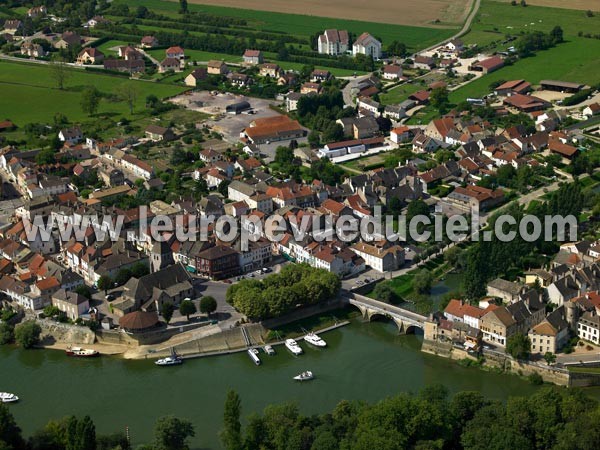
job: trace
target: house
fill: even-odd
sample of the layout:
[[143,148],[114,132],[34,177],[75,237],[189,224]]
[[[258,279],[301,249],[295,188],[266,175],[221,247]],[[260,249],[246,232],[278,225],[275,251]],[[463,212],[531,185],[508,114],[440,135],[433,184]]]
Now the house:
[[160,126],[151,124],[146,127],[145,132],[146,137],[155,142],[163,141],[167,141],[174,140],[175,136],[171,128],[162,127]]
[[365,264],[375,270],[382,273],[399,269],[405,263],[405,249],[398,245],[394,245],[388,241],[382,240],[371,244],[363,242],[359,242],[351,246],[350,249],[364,260]]
[[600,114],[600,103],[596,102],[585,107],[582,112],[588,117],[591,117]]
[[600,345],[600,316],[592,312],[585,312],[579,320],[577,327],[577,334],[579,338],[588,341],[597,345]]
[[87,298],[73,291],[68,291],[64,289],[60,289],[51,296],[52,305],[56,307],[67,316],[66,317],[72,320],[76,320],[88,312],[90,308],[89,301]]
[[22,29],[23,25],[21,21],[16,19],[11,19],[5,21],[3,26],[5,31],[10,34],[13,35],[20,31]]
[[379,127],[378,123],[374,117],[370,116],[366,116],[358,118],[354,121],[353,126],[353,135],[355,139],[360,139],[369,138],[379,133]]
[[29,9],[27,13],[28,17],[34,19],[45,16],[47,14],[47,10],[46,6],[42,5],[40,6],[36,6]]
[[122,157],[121,163],[122,167],[131,172],[134,176],[148,180],[153,177],[154,171],[151,165],[146,162],[139,159],[132,155],[127,154]]
[[283,85],[292,86],[296,84],[298,80],[298,76],[295,72],[291,71],[287,71],[280,74],[279,79],[278,77],[277,84],[280,86],[285,86]]
[[424,131],[424,134],[441,143],[445,143],[447,135],[450,131],[455,129],[454,119],[448,117],[444,117],[444,118],[432,120],[427,126]]
[[429,102],[429,98],[431,94],[431,92],[426,90],[421,90],[411,94],[409,97],[409,100],[414,100],[417,104],[421,105],[426,104]]
[[557,154],[566,159],[570,160],[574,157],[577,152],[577,148],[571,145],[564,143],[557,139],[552,139],[548,141],[548,147],[551,153]]
[[566,315],[566,306],[562,305],[551,313],[542,321],[531,329],[528,334],[531,344],[531,350],[532,354],[538,354],[543,355],[548,352],[553,353],[557,353],[567,342],[569,338],[569,324]]
[[281,72],[281,68],[276,64],[272,63],[265,63],[260,65],[259,71],[259,75],[265,77],[277,78]]
[[464,188],[460,186],[456,187],[446,198],[451,203],[467,211],[471,211],[476,208],[480,211],[488,210],[504,201],[504,192],[500,189],[494,189],[494,190],[474,185],[470,185]]
[[462,322],[476,329],[480,329],[480,320],[489,310],[495,308],[486,309],[482,309],[464,302],[462,300],[452,299],[448,304],[444,310],[444,314],[449,321],[456,322]]
[[400,65],[392,64],[388,64],[383,66],[382,71],[382,77],[387,80],[397,81],[402,77],[403,73],[402,67]]
[[543,304],[536,305],[540,309],[536,309],[522,300],[520,300],[507,306],[503,306],[489,310],[480,318],[480,328],[483,333],[483,341],[504,347],[511,336],[517,333],[521,333],[526,334],[530,327],[534,326],[541,322],[544,318],[544,311]]
[[507,81],[503,83],[496,87],[494,91],[496,95],[501,96],[509,96],[515,94],[521,94],[523,95],[529,92],[532,88],[530,83],[522,79]]
[[246,74],[237,72],[233,72],[235,73],[231,73],[229,77],[229,81],[234,85],[240,87],[245,87],[251,84],[253,79]]
[[47,55],[47,53],[43,47],[39,44],[29,41],[25,41],[21,46],[20,50],[22,55],[26,55],[32,57],[38,58],[39,57],[43,57]]
[[180,60],[184,60],[185,58],[185,53],[183,48],[179,46],[173,46],[168,48],[165,52],[166,58],[172,58]]
[[127,72],[131,74],[136,73],[140,73],[145,71],[145,63],[143,60],[133,59],[128,60],[112,59],[105,59],[103,64],[104,70],[110,70],[122,72]]
[[179,72],[182,70],[181,67],[181,63],[179,59],[173,58],[165,58],[164,60],[160,62],[159,67],[159,73],[164,73],[168,71],[172,71]]
[[298,102],[299,100],[302,96],[303,95],[297,92],[290,92],[286,97],[286,111],[289,112],[296,111],[298,106]]
[[84,64],[97,64],[101,63],[104,59],[104,55],[101,51],[96,48],[91,47],[87,47],[80,52],[77,58],[77,64],[83,65]]
[[354,41],[352,49],[353,55],[362,54],[370,56],[374,59],[380,59],[382,52],[382,46],[381,42],[376,39],[371,35],[366,32],[362,34]]
[[73,127],[71,128],[63,129],[59,131],[58,137],[61,142],[65,142],[71,144],[75,144],[83,139],[83,135],[81,129],[78,127]]
[[128,45],[129,46],[122,46],[118,48],[118,56],[128,61],[133,60],[143,60],[144,56],[140,51],[133,47]]
[[357,98],[357,105],[359,113],[359,117],[362,116],[372,116],[377,117],[380,115],[379,110],[381,107],[380,103],[374,100],[369,97],[361,97],[363,96]]
[[321,69],[316,69],[311,72],[310,79],[311,82],[318,82],[320,83],[328,81],[331,77],[332,75],[330,71]]
[[208,75],[207,69],[203,68],[198,68],[193,71],[187,76],[185,77],[184,81],[187,86],[196,87],[198,83],[206,79]]
[[227,73],[228,72],[228,68],[227,64],[223,61],[215,60],[210,60],[207,65],[207,68],[208,74],[215,75],[223,75]]
[[254,65],[262,64],[263,62],[263,55],[261,51],[259,50],[246,49],[243,55],[243,60],[245,64]]
[[322,89],[322,87],[319,83],[307,82],[301,85],[300,93],[304,95],[307,94],[320,94]]
[[228,192],[227,196],[230,200],[235,201],[245,201],[251,197],[256,194],[256,189],[252,186],[248,184],[238,180],[233,180],[228,186]]
[[349,49],[349,33],[345,30],[328,29],[324,31],[324,33],[319,36],[317,40],[317,49],[319,53],[335,56],[345,54]]
[[487,74],[497,70],[504,66],[504,60],[499,56],[493,56],[481,61],[474,61],[469,68],[470,71],[478,71]]
[[412,143],[412,150],[416,152],[425,153],[433,152],[439,148],[439,144],[435,140],[428,136],[422,133],[418,133],[413,139],[411,143]]
[[94,28],[99,24],[106,23],[110,23],[110,21],[106,19],[102,16],[94,16],[86,22],[83,26],[85,28]]
[[75,47],[81,45],[83,41],[80,35],[74,32],[70,31],[66,31],[61,35],[61,39],[54,44],[55,48],[64,49]]
[[521,284],[508,281],[501,278],[498,278],[488,283],[487,288],[487,296],[494,297],[502,299],[503,303],[512,303],[518,300],[519,296],[525,288],[525,286]]
[[514,108],[521,112],[528,113],[536,111],[540,111],[545,109],[551,106],[550,103],[540,98],[530,95],[514,94],[503,99],[503,104]]
[[446,51],[452,52],[456,54],[460,54],[464,49],[464,43],[459,39],[454,39],[446,43],[444,47]]
[[390,133],[390,138],[392,142],[398,144],[410,141],[412,138],[412,133],[411,129],[407,126],[403,126],[392,129]]
[[568,275],[556,280],[547,287],[548,302],[560,306],[573,299],[581,295],[582,291],[581,286],[573,276]]
[[143,36],[140,43],[140,47],[143,48],[153,48],[158,46],[159,44],[158,40],[154,36],[148,35],[147,36]]
[[298,121],[290,119],[288,116],[279,115],[265,118],[257,119],[250,124],[250,127],[245,128],[243,132],[252,144],[259,144],[299,138],[306,135],[305,129],[300,125]]
[[240,256],[238,252],[232,248],[224,245],[216,245],[197,254],[196,259],[196,269],[198,274],[206,276],[212,279],[218,280],[238,275],[240,272]]
[[413,66],[415,69],[430,70],[431,70],[436,67],[436,65],[435,61],[432,57],[419,55],[413,59]]
[[399,121],[407,116],[406,109],[398,104],[396,105],[385,105],[383,112],[383,116],[388,118],[393,121]]

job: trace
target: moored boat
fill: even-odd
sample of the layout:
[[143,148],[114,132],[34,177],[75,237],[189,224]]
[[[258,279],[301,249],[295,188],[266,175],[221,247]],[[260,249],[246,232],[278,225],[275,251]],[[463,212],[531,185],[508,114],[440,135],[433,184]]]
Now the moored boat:
[[271,356],[275,355],[275,351],[273,347],[272,346],[267,344],[263,348],[264,352]]
[[251,348],[246,351],[252,360],[257,366],[261,364],[261,361],[259,357],[258,356],[259,351],[255,348]]
[[183,363],[183,359],[175,355],[176,356],[169,356],[155,361],[155,364],[159,366],[166,366],[179,365]]
[[305,341],[317,347],[326,347],[326,342],[320,337],[316,334],[312,332],[309,332],[304,338]]
[[285,342],[285,346],[295,355],[299,355],[303,353],[302,349],[294,339],[286,339]]
[[19,397],[11,393],[4,392],[0,392],[0,402],[3,403],[11,403],[19,401]]
[[95,357],[100,355],[101,354],[97,351],[92,349],[86,349],[78,347],[69,347],[66,349],[66,353],[68,356],[77,357]]
[[305,371],[298,375],[293,377],[294,380],[299,381],[308,381],[314,379],[314,376],[312,372],[310,371]]

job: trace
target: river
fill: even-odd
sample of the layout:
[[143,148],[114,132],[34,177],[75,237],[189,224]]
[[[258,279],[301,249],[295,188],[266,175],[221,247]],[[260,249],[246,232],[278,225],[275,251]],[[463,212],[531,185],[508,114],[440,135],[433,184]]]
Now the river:
[[[244,416],[253,411],[259,411],[269,403],[297,401],[303,413],[317,413],[329,410],[342,399],[360,399],[372,401],[403,391],[416,391],[430,383],[444,383],[451,391],[477,390],[490,397],[503,399],[510,395],[528,394],[536,390],[533,386],[515,376],[489,373],[472,368],[464,368],[457,364],[419,351],[421,338],[413,335],[399,336],[394,324],[386,322],[363,323],[356,318],[347,326],[322,335],[329,342],[326,349],[313,349],[302,343],[306,354],[295,358],[282,347],[277,347],[277,356],[269,357],[261,352],[262,366],[253,365],[246,353],[190,360],[180,367],[156,368],[151,361],[132,361],[106,357],[90,360],[68,358],[60,351],[38,350],[22,350],[12,347],[0,347],[0,390],[16,393],[23,400],[9,407],[26,434],[40,428],[50,419],[72,414],[79,416],[89,414],[95,422],[99,433],[105,433],[129,427],[133,444],[150,440],[154,421],[161,415],[172,414],[192,420],[197,431],[192,448],[219,448],[217,433],[221,426],[223,405],[226,389],[233,388],[241,394]],[[302,384],[293,382],[291,377],[308,368],[317,375],[314,381]]]

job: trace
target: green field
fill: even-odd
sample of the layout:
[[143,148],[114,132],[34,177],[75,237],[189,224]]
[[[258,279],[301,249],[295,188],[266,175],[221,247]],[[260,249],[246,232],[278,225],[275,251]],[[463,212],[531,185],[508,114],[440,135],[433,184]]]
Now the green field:
[[462,38],[464,42],[470,44],[487,45],[495,41],[504,40],[505,34],[517,35],[523,32],[538,30],[548,33],[556,24],[561,26],[567,38],[576,36],[580,31],[595,34],[600,30],[600,14],[596,14],[591,18],[586,16],[585,11],[533,6],[522,7],[518,6],[512,6],[507,2],[499,2],[491,0],[482,0],[479,11],[471,26],[471,31]]
[[[377,23],[303,15],[299,15],[213,6],[189,4],[187,8],[191,11],[200,11],[220,16],[242,18],[248,21],[248,28],[258,30],[276,32],[309,37],[328,28],[346,29],[357,35],[366,31],[382,39],[384,46],[394,40],[402,41],[411,49],[423,48],[449,37],[454,33],[456,29],[447,29],[416,27]],[[142,5],[150,9],[172,17],[178,17],[179,3],[161,0],[115,0],[115,3],[123,3],[128,5],[132,8]]]
[[469,97],[478,98],[490,92],[490,83],[501,80],[525,79],[533,84],[537,84],[541,79],[557,79],[567,81],[586,83],[599,83],[600,76],[600,40],[580,38],[575,37],[566,42],[548,50],[538,52],[535,56],[519,60],[513,66],[508,66],[476,80],[455,91],[451,92],[450,97],[451,102],[457,103]]
[[405,83],[389,90],[388,92],[380,94],[380,99],[383,104],[388,105],[392,104],[396,104],[408,99],[410,95],[420,90],[425,89],[425,87],[420,84],[416,83]]
[[[137,98],[135,108],[138,112],[143,110],[146,96],[153,94],[159,97],[167,97],[181,93],[185,89],[178,86],[131,80],[126,78],[92,73],[79,69],[72,69],[64,90],[57,89],[49,67],[42,65],[0,61],[0,118],[11,120],[19,126],[32,122],[51,123],[54,114],[59,112],[65,114],[70,121],[81,121],[89,118],[81,111],[80,100],[81,91],[85,86],[93,85],[103,93],[114,94],[118,86],[128,83],[134,83],[137,89]],[[105,100],[100,103],[99,114],[116,116],[117,119],[123,116],[130,117],[128,106],[123,102]]]

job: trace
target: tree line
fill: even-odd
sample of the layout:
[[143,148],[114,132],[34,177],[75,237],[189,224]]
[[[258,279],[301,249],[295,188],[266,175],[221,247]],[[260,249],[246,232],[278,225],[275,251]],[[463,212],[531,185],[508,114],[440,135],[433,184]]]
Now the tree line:
[[307,305],[316,304],[334,298],[338,293],[341,286],[341,281],[337,275],[322,269],[317,269],[305,264],[292,264],[283,268],[280,273],[271,275],[262,280],[250,279],[245,279],[229,287],[226,294],[226,300],[240,312],[253,320],[260,320],[283,315],[300,305]]

